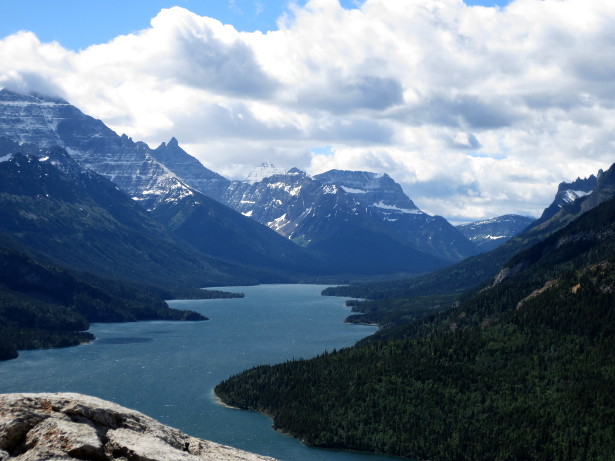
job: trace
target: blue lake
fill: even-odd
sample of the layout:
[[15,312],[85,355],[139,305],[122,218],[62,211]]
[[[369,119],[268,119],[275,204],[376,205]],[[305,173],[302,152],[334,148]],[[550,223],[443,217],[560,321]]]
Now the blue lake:
[[349,346],[375,331],[375,327],[343,324],[348,312],[343,299],[319,296],[325,286],[309,285],[263,285],[253,287],[231,287],[224,290],[245,293],[246,298],[236,299],[168,302],[172,307],[195,310],[209,317],[207,322],[147,322],[93,325],[91,329],[98,339],[91,344],[72,348],[20,352],[19,359],[0,363],[0,393],[15,392],[79,392],[103,398],[140,411],[166,424],[180,429],[188,434],[287,461],[340,460],[382,461],[400,458],[310,448],[289,437],[273,431],[270,419],[260,414],[226,408],[218,404],[212,390],[218,382],[247,368],[264,363],[272,364],[295,358],[310,358],[326,350]]

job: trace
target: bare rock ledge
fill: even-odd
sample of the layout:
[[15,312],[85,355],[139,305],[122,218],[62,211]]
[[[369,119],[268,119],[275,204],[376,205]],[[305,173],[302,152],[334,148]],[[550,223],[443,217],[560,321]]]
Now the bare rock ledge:
[[54,393],[25,394],[0,394],[0,461],[11,460],[27,461],[42,460],[85,460],[168,461],[200,461],[204,460],[229,461],[263,461],[272,459],[186,435],[178,430],[168,427],[141,413],[101,399],[76,393]]

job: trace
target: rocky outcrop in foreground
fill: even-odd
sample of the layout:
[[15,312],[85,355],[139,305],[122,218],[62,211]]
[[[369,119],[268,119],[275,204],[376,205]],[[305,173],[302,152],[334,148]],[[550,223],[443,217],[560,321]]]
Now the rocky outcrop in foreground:
[[272,459],[186,435],[178,430],[168,427],[141,413],[98,398],[73,393],[47,394],[0,394],[0,461],[11,460],[27,461],[42,460],[94,460],[167,461],[238,460],[255,461]]

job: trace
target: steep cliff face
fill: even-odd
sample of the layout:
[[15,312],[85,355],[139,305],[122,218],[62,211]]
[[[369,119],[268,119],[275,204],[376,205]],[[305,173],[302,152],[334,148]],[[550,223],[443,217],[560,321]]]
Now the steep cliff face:
[[272,458],[257,455],[201,439],[191,437],[177,430],[164,425],[140,413],[97,398],[79,394],[64,393],[60,394],[0,394],[0,460],[14,460],[18,461],[52,459],[56,461],[86,459],[105,461],[109,460],[162,461],[273,461]]
[[[113,182],[134,199],[142,202],[148,209],[154,207],[157,202],[183,196],[190,193],[189,187],[151,155],[151,151],[145,143],[134,142],[125,135],[119,136],[102,122],[84,114],[79,110],[62,99],[34,94],[24,95],[4,89],[0,91],[0,132],[8,138],[24,143],[32,143],[41,148],[56,146],[64,147],[81,165],[103,176]],[[174,192],[170,197],[169,191]]]
[[596,175],[591,175],[590,177],[582,179],[578,178],[571,183],[563,182],[559,184],[558,189],[553,201],[543,212],[536,224],[548,221],[563,209],[568,207],[579,199],[591,194],[596,187],[598,181]]

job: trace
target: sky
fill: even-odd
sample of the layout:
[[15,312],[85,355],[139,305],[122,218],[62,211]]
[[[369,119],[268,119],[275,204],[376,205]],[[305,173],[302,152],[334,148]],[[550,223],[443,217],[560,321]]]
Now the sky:
[[88,0],[0,0],[0,87],[26,92],[35,91],[60,96],[119,132],[155,147],[175,136],[184,148],[211,169],[233,179],[242,179],[257,165],[265,160],[282,167],[298,167],[313,175],[334,168],[382,172],[391,175],[422,210],[461,223],[509,213],[538,216],[553,198],[559,182],[587,176],[615,162],[615,3],[610,0],[341,0],[176,0]]

